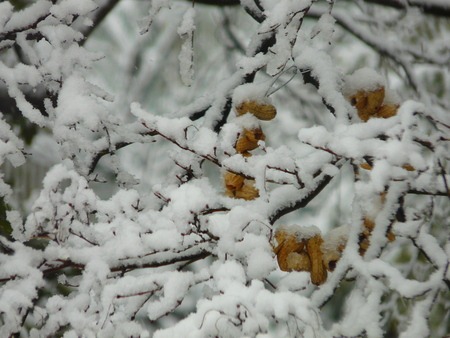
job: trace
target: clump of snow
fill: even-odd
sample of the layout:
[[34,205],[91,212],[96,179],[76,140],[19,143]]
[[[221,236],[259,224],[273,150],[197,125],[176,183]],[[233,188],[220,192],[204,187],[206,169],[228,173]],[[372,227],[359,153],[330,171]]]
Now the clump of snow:
[[4,2],[0,3],[0,28],[3,32],[5,25],[11,17],[13,13],[14,8],[12,4],[9,2]]
[[203,155],[214,155],[215,150],[217,147],[217,141],[218,137],[217,134],[208,128],[201,127],[195,134],[192,140],[192,147],[198,154]]
[[339,247],[344,247],[347,242],[350,230],[350,226],[345,225],[335,228],[334,228],[327,232],[323,237],[324,240],[321,247],[324,252],[336,252]]
[[181,23],[177,31],[183,41],[179,55],[180,68],[180,72],[181,78],[184,84],[188,86],[192,85],[194,74],[194,67],[193,63],[194,59],[194,48],[193,44],[194,40],[195,22],[195,10],[193,6],[186,11],[184,15]]
[[321,231],[318,227],[313,225],[309,226],[304,226],[298,225],[292,224],[294,225],[283,225],[278,227],[279,232],[280,231],[284,231],[287,235],[295,236],[299,242],[302,241],[307,240],[317,235],[321,235]]
[[8,159],[11,164],[15,167],[17,167],[21,165],[25,162],[25,158],[22,152],[24,146],[23,141],[16,136],[12,131],[10,126],[3,120],[2,114],[0,114],[0,165],[4,163],[4,158]]
[[371,68],[365,67],[357,70],[351,75],[346,76],[345,80],[345,84],[343,89],[344,95],[348,96],[349,95],[354,94],[359,91],[364,91],[369,92],[385,86],[385,81],[384,77]]
[[75,15],[79,16],[80,15],[85,15],[94,10],[99,6],[92,0],[66,0],[52,6],[50,11],[52,15],[61,20],[66,17]]
[[29,26],[43,18],[47,17],[49,15],[49,11],[52,5],[50,1],[43,0],[39,0],[21,11],[15,13],[5,25],[4,28],[6,32],[15,30],[21,27],[25,27]]
[[160,11],[165,8],[170,8],[172,1],[170,0],[155,0],[151,2],[151,6],[150,8],[147,16],[141,20],[140,27],[140,34],[144,34],[148,32],[155,18]]
[[262,104],[271,104],[271,99],[267,96],[267,92],[269,88],[268,83],[246,83],[248,84],[243,84],[235,88],[233,95],[233,103],[236,107],[243,102],[248,101],[254,101],[258,102]]
[[311,32],[311,37],[316,47],[324,49],[330,45],[333,39],[334,34],[335,30],[336,19],[329,13],[324,13],[319,19],[316,24],[313,28]]

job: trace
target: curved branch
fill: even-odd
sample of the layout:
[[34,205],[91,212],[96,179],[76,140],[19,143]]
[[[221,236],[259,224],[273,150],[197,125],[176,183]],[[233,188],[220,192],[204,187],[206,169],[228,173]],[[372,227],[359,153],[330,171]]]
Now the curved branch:
[[325,175],[314,190],[311,191],[306,197],[288,205],[286,205],[277,210],[269,218],[269,223],[272,225],[281,217],[290,213],[298,209],[306,207],[332,180],[333,176]]

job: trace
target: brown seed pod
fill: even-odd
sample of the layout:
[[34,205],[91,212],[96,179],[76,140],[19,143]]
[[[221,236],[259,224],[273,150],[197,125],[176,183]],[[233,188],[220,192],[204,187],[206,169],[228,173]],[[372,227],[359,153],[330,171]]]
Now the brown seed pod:
[[276,115],[276,109],[273,105],[252,100],[243,102],[235,108],[236,110],[236,115],[239,116],[243,115],[247,113],[251,113],[259,119],[262,120],[272,120]]
[[[375,225],[374,221],[366,217],[365,217],[363,221],[363,225],[365,230],[363,231],[367,231],[366,230],[370,233],[372,232],[375,227]],[[381,197],[384,198],[384,197],[385,196]]]
[[288,232],[284,229],[278,229],[275,234],[275,238],[278,244],[278,245],[274,250],[275,254],[276,253],[282,249],[283,249],[289,252],[298,252],[298,253],[302,252],[305,246],[303,242],[298,240],[295,234]]
[[244,184],[240,189],[236,191],[234,197],[243,199],[247,200],[251,200],[255,199],[259,197],[259,193],[258,189],[254,186],[254,181],[252,180],[245,180]]
[[308,239],[306,246],[307,252],[309,256],[311,263],[311,282],[316,285],[321,285],[326,281],[327,277],[327,271],[324,264],[323,259],[323,254],[321,248],[323,241],[322,237],[320,235],[316,235]]
[[[359,252],[361,256],[365,256],[364,255],[368,248],[370,244],[370,237],[375,227],[375,225],[374,221],[368,218],[365,218],[363,222],[364,229],[363,230],[360,235],[359,242]],[[395,234],[390,230],[392,229],[388,229],[386,233],[386,237],[389,242],[393,242],[396,238]],[[383,193],[380,197],[384,200],[385,196]]]
[[286,260],[286,264],[287,270],[281,270],[286,271],[311,271],[311,262],[310,258],[306,252],[296,253],[298,252],[292,252],[287,255]]
[[346,246],[348,239],[348,235],[350,230],[349,226],[344,225],[339,227],[331,229],[323,238],[323,245],[322,243],[321,248],[323,255],[323,260],[324,264],[328,271],[333,271],[337,263],[341,257],[344,250]]
[[238,153],[244,154],[248,154],[248,151],[254,150],[258,147],[258,143],[259,141],[263,141],[265,140],[265,136],[262,130],[263,129],[258,128],[256,129],[251,130],[247,129],[244,129],[242,133],[239,137],[236,143],[235,148]]
[[395,240],[396,238],[395,234],[390,230],[388,230],[388,233],[387,231],[386,236],[389,242],[391,242]]
[[359,252],[361,256],[365,256],[364,255],[368,248],[370,244],[370,237],[373,230],[375,226],[375,223],[370,219],[366,217],[363,221],[363,230],[360,234],[359,239]]
[[399,106],[398,105],[390,104],[385,104],[380,107],[376,113],[375,116],[379,118],[389,118],[396,115]]
[[349,97],[350,103],[357,109],[358,115],[364,123],[370,119],[370,118],[375,117],[382,104],[384,100],[385,94],[385,90],[383,86],[377,89],[369,92],[365,91],[359,91]]
[[251,200],[257,198],[259,195],[259,191],[254,186],[254,181],[245,179],[245,177],[241,175],[235,174],[231,172],[226,172],[224,175],[225,193],[228,197],[245,199],[246,200]]
[[342,253],[345,248],[345,245],[339,245],[338,247],[333,250],[328,250],[326,251],[322,250],[323,252],[323,262],[325,266],[328,271],[333,271],[335,268],[336,264],[339,260],[341,257]]
[[360,163],[360,167],[363,169],[368,170],[372,170],[372,166],[366,162],[365,162],[361,164]]
[[[275,238],[278,244],[273,250],[277,257],[278,265],[282,271],[307,271],[305,270],[296,270],[300,268],[304,269],[308,265],[309,258],[304,250],[305,246],[303,242],[298,240],[295,234],[287,231],[284,229],[278,229],[275,234]],[[305,259],[305,254],[307,259]]]
[[412,165],[408,164],[406,164],[401,167],[407,171],[415,171],[415,169]]
[[227,196],[232,197],[236,197],[236,193],[241,190],[244,185],[245,178],[243,176],[235,174],[231,172],[226,172],[224,175],[225,193]]

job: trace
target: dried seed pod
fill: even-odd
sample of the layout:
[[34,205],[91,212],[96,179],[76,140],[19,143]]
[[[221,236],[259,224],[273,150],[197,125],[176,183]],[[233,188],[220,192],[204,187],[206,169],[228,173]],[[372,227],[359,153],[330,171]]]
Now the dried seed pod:
[[285,261],[287,270],[283,270],[280,265],[280,270],[287,271],[311,271],[311,262],[310,258],[306,252],[296,253],[298,252],[292,252],[287,255],[287,256]]
[[376,113],[376,117],[383,118],[389,118],[396,115],[399,106],[394,104],[385,104],[380,107]]
[[238,153],[244,154],[248,154],[248,151],[254,150],[258,147],[258,143],[259,141],[263,141],[265,140],[265,136],[262,130],[263,129],[258,128],[256,129],[251,130],[247,129],[244,129],[242,133],[238,139],[236,143],[235,148]]
[[251,200],[255,199],[259,197],[259,193],[258,189],[254,186],[254,181],[252,180],[245,180],[244,184],[240,189],[236,191],[234,197],[243,199],[247,200]]
[[359,243],[359,254],[363,257],[368,248],[370,244],[369,238],[360,234]]
[[389,242],[391,242],[395,240],[396,238],[395,234],[390,230],[388,230],[386,234],[386,236]]
[[406,164],[401,167],[407,171],[415,171],[415,169],[412,165],[408,164]]
[[372,170],[372,167],[369,163],[365,162],[361,164],[360,163],[360,167],[363,169],[368,170]]
[[273,105],[252,100],[243,102],[235,108],[237,116],[243,115],[247,113],[251,113],[259,119],[262,120],[272,120],[276,115],[276,109]]
[[365,256],[364,255],[368,248],[370,244],[370,237],[375,225],[374,221],[366,217],[363,221],[363,230],[360,234],[359,239],[359,252],[361,256]]
[[350,229],[348,225],[344,225],[330,230],[323,238],[323,242],[321,248],[323,255],[323,260],[324,264],[328,271],[333,271],[343,252],[346,246],[348,240],[348,236]]
[[[366,217],[365,217],[363,221],[363,225],[365,229],[366,230],[368,230],[370,234],[371,233],[375,227],[375,225],[374,221]],[[384,199],[384,195],[383,194],[382,199]]]
[[275,238],[278,244],[278,246],[274,250],[275,254],[276,252],[282,249],[289,251],[287,252],[296,252],[300,253],[304,250],[305,244],[301,241],[298,240],[295,234],[287,232],[287,231],[283,229],[278,229],[275,234]]
[[[363,222],[363,226],[364,228],[360,235],[359,240],[359,252],[361,256],[363,256],[367,250],[370,244],[370,237],[375,227],[375,225],[374,221],[368,218],[365,218]],[[389,229],[388,229],[386,233],[386,237],[389,242],[393,242],[396,238],[395,234]],[[386,194],[382,194],[381,197],[384,201],[385,195]]]
[[[328,271],[333,271],[335,268],[336,264],[339,260],[341,257],[342,253],[345,248],[345,245],[341,245],[336,248],[333,249],[335,250],[322,250],[323,254],[323,262],[325,266]],[[323,249],[323,245],[322,248]]]
[[226,172],[224,175],[225,190],[225,194],[230,197],[236,197],[236,193],[241,190],[244,185],[245,178],[243,176],[235,174],[231,172]]
[[375,117],[382,104],[384,100],[385,94],[385,90],[383,86],[377,89],[369,92],[365,91],[359,91],[349,97],[350,103],[357,109],[358,115],[364,123],[370,119],[370,118]]
[[323,241],[322,237],[319,235],[315,235],[307,240],[306,248],[311,262],[311,282],[316,285],[321,285],[326,281],[327,277],[327,271],[324,264],[323,259],[323,254],[321,248]]
[[284,229],[278,229],[274,236],[278,245],[272,249],[277,256],[278,265],[282,271],[293,271],[292,265],[298,266],[299,264],[294,257],[288,258],[292,253],[300,254],[304,250],[305,244],[297,239],[295,233],[289,232]]

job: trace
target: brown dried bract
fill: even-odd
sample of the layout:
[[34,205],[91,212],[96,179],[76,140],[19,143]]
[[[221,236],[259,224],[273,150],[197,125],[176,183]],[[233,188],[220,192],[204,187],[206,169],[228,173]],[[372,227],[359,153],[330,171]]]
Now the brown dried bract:
[[253,180],[247,180],[244,176],[232,173],[233,172],[226,172],[224,176],[225,190],[225,194],[230,197],[235,198],[239,198],[247,200],[253,200],[259,196],[259,192],[257,188],[255,188]]
[[407,171],[415,171],[415,169],[412,165],[408,164],[406,164],[401,167]]
[[327,271],[324,264],[323,259],[323,254],[321,248],[323,241],[322,237],[320,235],[316,235],[308,240],[306,246],[307,252],[309,257],[311,261],[311,282],[316,285],[321,285],[326,281],[327,277]]
[[[364,218],[363,225],[364,229],[360,235],[359,242],[359,252],[361,256],[365,256],[364,255],[368,248],[370,244],[370,237],[375,227],[375,222],[372,220],[368,218]],[[386,234],[386,237],[390,243],[396,239],[396,238],[395,234],[389,229]],[[384,200],[385,197],[383,193],[380,197]]]
[[259,128],[251,130],[245,128],[242,133],[239,137],[236,143],[235,148],[237,152],[242,154],[247,155],[249,151],[256,149],[258,146],[258,142],[266,140],[263,131]]
[[230,172],[226,172],[224,175],[225,191],[226,195],[230,197],[235,197],[237,191],[241,190],[244,185],[245,178],[243,176]]
[[375,224],[372,220],[368,218],[364,218],[363,223],[363,230],[360,235],[359,242],[359,252],[361,256],[363,256],[367,250],[370,244],[370,237],[373,230],[375,226]]
[[321,248],[323,241],[322,237],[319,234],[303,241],[298,239],[295,233],[290,233],[280,228],[275,234],[278,245],[274,248],[274,252],[277,256],[278,265],[282,271],[307,271],[311,273],[311,280],[314,285],[321,285],[327,280],[327,273],[323,259],[323,254]]
[[339,246],[333,250],[323,251],[323,262],[325,266],[328,271],[334,271],[335,268],[337,263],[341,257],[343,252],[345,248],[345,245],[341,245]]
[[306,252],[296,253],[298,252],[292,252],[287,255],[286,262],[288,270],[283,270],[286,271],[311,271],[311,262],[310,258]]
[[238,198],[246,200],[251,200],[255,199],[259,197],[259,193],[258,189],[254,186],[254,180],[246,180],[245,179],[244,184],[241,188],[241,189],[237,190],[234,196],[236,198]]
[[[304,251],[305,245],[304,243],[298,240],[295,234],[289,233],[283,229],[278,229],[275,234],[275,238],[278,244],[273,250],[277,257],[278,264],[281,270],[289,272],[292,271],[306,271],[304,270],[296,270],[296,268],[302,268],[308,265],[308,262],[303,262],[302,260],[309,260],[309,258]],[[298,255],[292,255],[293,253]]]
[[371,92],[363,91],[359,91],[349,97],[350,103],[357,109],[358,115],[364,122],[368,121],[371,117],[375,117],[378,110],[379,110],[383,103],[385,95],[385,91],[384,87],[381,87]]
[[368,170],[372,170],[372,167],[369,163],[365,162],[361,164],[360,163],[360,167],[363,169]]
[[382,118],[389,118],[396,115],[399,106],[398,105],[390,104],[384,104],[386,105],[382,105],[377,111],[375,115],[375,117]]
[[252,100],[248,100],[250,101],[245,101],[236,107],[237,116],[243,115],[247,113],[251,113],[259,119],[262,120],[272,120],[276,115],[276,109],[273,105]]

